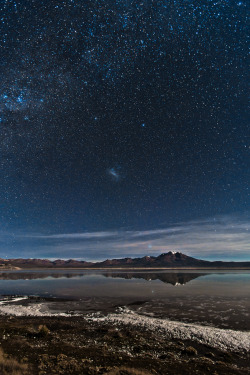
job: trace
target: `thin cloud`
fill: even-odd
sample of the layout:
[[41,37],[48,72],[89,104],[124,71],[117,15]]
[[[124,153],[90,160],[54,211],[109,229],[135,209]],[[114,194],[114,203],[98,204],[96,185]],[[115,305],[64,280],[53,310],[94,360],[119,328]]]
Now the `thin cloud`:
[[[250,223],[248,219],[231,215],[214,218],[208,218],[176,224],[165,228],[157,228],[152,230],[140,231],[108,231],[54,234],[18,234],[12,242],[11,253],[20,255],[20,249],[22,249],[22,258],[26,254],[31,257],[70,258],[79,258],[89,260],[98,260],[112,257],[116,257],[120,258],[130,256],[158,255],[163,252],[172,251],[179,251],[191,256],[197,257],[203,259],[250,260]],[[6,233],[0,236],[0,242],[2,248],[6,240]]]
[[81,233],[71,233],[59,234],[42,235],[40,234],[34,235],[30,234],[25,237],[44,239],[71,239],[75,240],[80,239],[91,239],[102,238],[113,237],[117,236],[117,232],[85,232]]

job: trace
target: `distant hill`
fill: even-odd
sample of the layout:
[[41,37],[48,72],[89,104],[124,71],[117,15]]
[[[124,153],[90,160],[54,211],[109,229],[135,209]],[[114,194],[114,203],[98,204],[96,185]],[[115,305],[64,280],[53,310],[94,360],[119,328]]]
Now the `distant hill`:
[[36,269],[45,268],[49,269],[64,268],[72,269],[77,268],[127,268],[125,269],[134,268],[243,268],[250,269],[250,262],[235,262],[213,261],[207,261],[194,258],[181,253],[182,252],[171,252],[161,254],[158,256],[146,256],[138,258],[108,259],[101,262],[90,262],[74,260],[73,259],[65,260],[60,259],[53,261],[46,259],[21,259],[23,258],[15,259],[0,259],[0,269],[12,269],[16,267],[23,269]]

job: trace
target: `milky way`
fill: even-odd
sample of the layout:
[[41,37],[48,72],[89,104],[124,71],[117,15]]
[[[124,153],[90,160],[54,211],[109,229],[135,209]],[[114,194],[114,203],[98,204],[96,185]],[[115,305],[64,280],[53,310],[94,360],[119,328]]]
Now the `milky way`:
[[0,187],[1,228],[14,231],[64,232],[102,230],[126,228],[141,229],[155,228],[161,225],[223,214],[245,213],[248,205],[249,181],[247,130],[247,81],[248,77],[247,54],[247,1],[178,1],[148,0],[139,2],[130,0],[81,1],[67,0],[6,0],[0,2]]

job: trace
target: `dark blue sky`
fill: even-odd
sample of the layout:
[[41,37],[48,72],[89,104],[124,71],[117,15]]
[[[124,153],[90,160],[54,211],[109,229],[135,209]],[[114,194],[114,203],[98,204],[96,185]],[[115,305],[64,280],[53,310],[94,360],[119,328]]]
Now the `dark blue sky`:
[[[100,258],[148,253],[155,254],[173,247],[197,257],[246,259],[250,255],[248,231],[249,183],[249,142],[247,97],[248,92],[247,37],[247,1],[139,1],[21,0],[0,1],[0,257],[10,256]],[[183,235],[187,227],[198,241],[194,242],[183,236],[171,240],[164,235],[177,226]],[[221,237],[217,249],[213,249],[211,231],[216,234],[217,226]],[[131,240],[139,230],[141,234],[139,243]],[[148,233],[153,236],[148,243]]]

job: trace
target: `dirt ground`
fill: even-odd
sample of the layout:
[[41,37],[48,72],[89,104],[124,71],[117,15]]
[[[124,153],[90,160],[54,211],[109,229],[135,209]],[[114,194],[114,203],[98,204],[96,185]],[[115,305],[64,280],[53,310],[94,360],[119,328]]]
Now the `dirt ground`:
[[86,375],[106,374],[113,375],[183,375],[198,374],[203,375],[207,374],[212,375],[249,374],[250,366],[250,359],[248,353],[228,353],[189,341],[166,340],[157,333],[149,332],[145,330],[127,326],[116,327],[103,322],[88,322],[84,318],[74,317],[70,318],[54,317],[41,318],[37,317],[0,317],[0,373],[16,375],[50,375],[54,374],[61,375],[65,374]]

